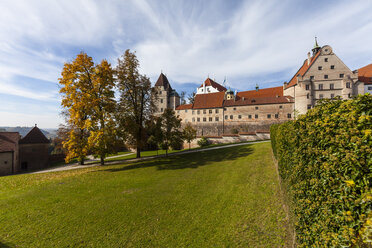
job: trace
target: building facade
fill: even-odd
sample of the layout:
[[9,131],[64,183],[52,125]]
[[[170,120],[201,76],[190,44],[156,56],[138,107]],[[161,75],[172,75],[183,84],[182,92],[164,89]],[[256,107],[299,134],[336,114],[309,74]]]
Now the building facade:
[[[372,64],[354,71],[350,70],[334,52],[332,48],[328,45],[320,47],[315,39],[314,47],[296,73],[289,82],[285,82],[282,86],[263,89],[256,88],[256,90],[237,92],[232,92],[208,77],[198,89],[192,104],[174,105],[176,113],[182,120],[182,124],[191,123],[197,129],[198,135],[220,135],[225,134],[264,131],[269,131],[270,126],[274,123],[280,123],[292,119],[298,114],[304,114],[322,99],[339,97],[343,99],[349,99],[359,94],[372,93]],[[170,87],[167,79],[161,74],[155,86],[164,91]],[[164,109],[169,106],[164,103],[169,103],[169,96],[161,93],[164,101],[158,104],[158,109]]]
[[155,108],[154,113],[155,116],[161,115],[164,111],[164,110],[168,108],[172,109],[176,109],[176,107],[180,105],[180,98],[178,94],[175,90],[173,90],[166,76],[162,73],[161,73],[154,87],[154,91],[155,93],[153,97],[154,97]]

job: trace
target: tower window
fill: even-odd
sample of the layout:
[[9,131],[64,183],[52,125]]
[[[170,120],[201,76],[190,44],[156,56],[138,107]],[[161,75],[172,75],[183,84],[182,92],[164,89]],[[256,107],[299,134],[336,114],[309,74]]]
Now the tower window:
[[163,112],[163,108],[161,108],[161,112]]
[[163,103],[163,99],[160,99],[160,102]]
[[335,67],[336,66],[332,65],[331,64],[330,69],[334,69]]
[[318,66],[318,70],[322,70],[322,66]]
[[324,75],[324,79],[328,79],[328,75]]
[[314,76],[310,76],[310,80],[313,80],[314,78]]
[[327,62],[328,62],[328,58],[325,58],[324,61]]

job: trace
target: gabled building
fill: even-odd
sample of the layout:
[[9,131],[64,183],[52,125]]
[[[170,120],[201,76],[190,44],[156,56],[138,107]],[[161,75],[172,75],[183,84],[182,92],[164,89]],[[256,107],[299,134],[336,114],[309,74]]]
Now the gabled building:
[[223,86],[214,81],[208,77],[198,89],[197,87],[197,91],[196,94],[206,94],[211,93],[224,92],[228,90]]
[[359,69],[358,70],[358,77],[359,81],[364,83],[364,93],[368,93],[372,94],[372,64],[370,64],[368,65],[363,67]]
[[155,115],[161,115],[164,111],[164,110],[168,108],[175,109],[176,107],[180,105],[180,98],[178,94],[175,90],[173,90],[166,76],[162,73],[161,73],[154,87],[156,96],[155,100],[154,100],[156,108],[154,112]]
[[41,131],[36,125],[26,136],[22,138],[18,132],[0,132],[0,176],[8,175],[23,172],[36,170],[46,168],[49,164],[49,141]]
[[358,71],[351,71],[333,51],[332,47],[328,45],[321,47],[318,44],[316,40],[311,56],[310,51],[302,65],[288,83],[284,83],[284,94],[294,98],[294,109],[300,114],[304,114],[316,105],[317,101],[326,98],[330,98],[331,99],[338,96],[344,99],[349,99],[356,95],[364,93],[364,84],[358,80]]

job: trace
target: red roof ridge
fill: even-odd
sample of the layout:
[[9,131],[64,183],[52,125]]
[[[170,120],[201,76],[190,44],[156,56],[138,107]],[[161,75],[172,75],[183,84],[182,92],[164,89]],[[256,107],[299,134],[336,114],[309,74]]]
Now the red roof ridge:
[[365,66],[359,69],[358,70],[358,80],[362,82],[367,85],[372,84],[372,63],[370,64]]
[[176,107],[176,111],[177,110],[192,109],[193,104],[182,104],[184,105],[180,105]]
[[199,88],[203,87],[204,83],[206,87],[207,86],[213,86],[211,87],[215,88],[220,91],[226,91],[227,89],[225,87],[218,83],[208,77],[204,82]]

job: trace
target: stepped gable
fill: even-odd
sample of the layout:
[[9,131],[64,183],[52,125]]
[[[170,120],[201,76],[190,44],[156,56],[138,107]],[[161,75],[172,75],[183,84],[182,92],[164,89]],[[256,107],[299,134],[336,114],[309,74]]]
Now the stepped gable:
[[238,106],[255,105],[274,104],[294,103],[294,98],[290,96],[279,96],[271,97],[273,96],[269,96],[267,97],[249,98],[245,98],[241,98],[237,100],[231,99],[233,100],[225,100],[223,105],[224,107],[233,106]]
[[292,78],[289,82],[287,86],[287,88],[291,87],[297,84],[297,76],[303,76],[308,70],[311,66],[316,60],[320,54],[320,49],[315,55],[310,58],[310,62],[308,66],[307,58],[303,64],[300,68]]
[[172,90],[172,89],[166,76],[162,73],[161,73],[155,85],[156,86],[162,86],[166,89],[168,89]]
[[205,84],[205,86],[211,86],[221,92],[222,91],[227,91],[227,89],[225,87],[214,81],[208,77],[205,81],[199,88],[204,86],[203,85]]
[[50,143],[50,142],[40,130],[36,125],[26,136],[19,141],[19,144],[41,144],[46,143],[44,144]]
[[237,95],[238,99],[243,98],[241,97],[247,98],[251,98],[268,97],[272,97],[283,96],[283,87],[281,86],[277,87],[267,88],[262,89],[246,91],[238,92]]
[[0,152],[11,152],[16,150],[17,145],[20,138],[20,136],[18,132],[0,132]]
[[358,70],[358,80],[362,82],[364,82],[365,85],[369,85],[372,84],[372,63],[359,69]]
[[192,105],[194,104],[182,104],[184,105],[180,105],[176,107],[176,111],[177,110],[192,109]]
[[214,93],[204,94],[199,94],[195,95],[195,97],[193,105],[193,109],[215,108],[219,108],[223,107],[223,104],[225,92],[218,92]]

